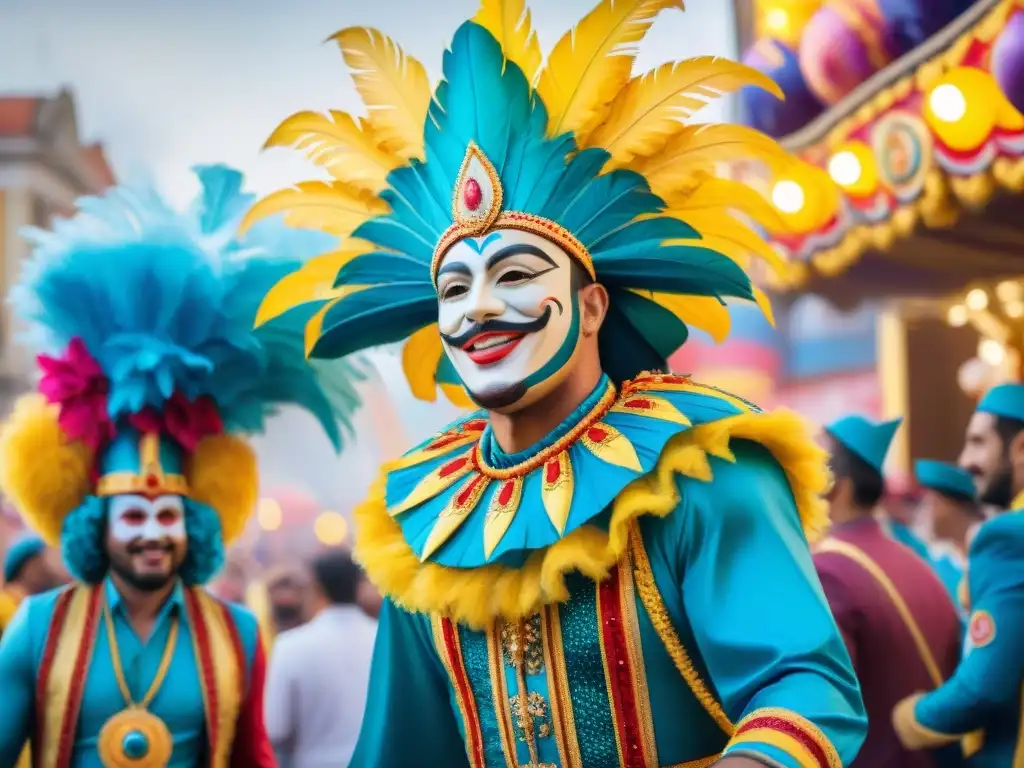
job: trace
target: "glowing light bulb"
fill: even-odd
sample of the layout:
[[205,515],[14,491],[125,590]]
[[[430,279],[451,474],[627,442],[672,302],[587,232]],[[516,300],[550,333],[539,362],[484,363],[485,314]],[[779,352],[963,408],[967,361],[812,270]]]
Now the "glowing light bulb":
[[836,154],[830,159],[828,167],[829,173],[833,180],[838,184],[845,187],[854,185],[859,181],[862,175],[862,169],[861,162],[852,151],[843,151]]
[[277,530],[281,527],[283,520],[283,513],[279,503],[274,498],[264,498],[259,501],[257,509],[257,522],[262,529],[268,531],[273,531]]
[[1018,319],[1024,317],[1024,302],[1017,300],[1006,303],[1004,308],[1007,316],[1013,319]]
[[967,104],[965,96],[958,86],[949,83],[945,83],[935,88],[930,95],[929,100],[932,111],[937,118],[948,123],[955,123],[962,119],[967,111]]
[[978,356],[982,361],[991,366],[996,367],[1002,364],[1006,356],[1006,350],[1002,343],[993,339],[985,339],[979,343],[978,352]]
[[785,33],[789,26],[789,15],[785,8],[773,8],[765,15],[765,25],[771,31],[777,33]]
[[970,291],[966,297],[966,304],[969,309],[973,311],[981,311],[987,308],[988,304],[988,295],[984,289],[977,288]]
[[1024,292],[1020,283],[1008,280],[999,283],[996,288],[996,294],[1000,301],[1007,303],[1021,300],[1024,296]]
[[340,513],[333,511],[323,511],[316,519],[314,523],[314,532],[318,540],[323,544],[330,546],[338,546],[345,541],[348,531],[348,521]]
[[801,211],[805,203],[805,197],[803,189],[797,182],[790,180],[782,180],[775,184],[772,191],[772,200],[775,206],[784,213],[795,214]]
[[968,319],[968,315],[966,307],[958,304],[950,307],[947,313],[947,322],[952,326],[957,327],[961,327],[965,325]]

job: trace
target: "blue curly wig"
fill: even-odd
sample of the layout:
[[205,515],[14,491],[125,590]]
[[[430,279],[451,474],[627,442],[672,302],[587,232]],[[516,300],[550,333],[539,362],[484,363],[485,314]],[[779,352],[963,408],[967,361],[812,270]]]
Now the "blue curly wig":
[[[90,584],[100,583],[107,575],[110,565],[105,545],[108,517],[108,499],[90,496],[64,519],[62,535],[62,556],[69,571],[75,579]],[[205,504],[186,498],[184,502],[188,550],[178,574],[186,586],[204,585],[221,569],[225,556],[225,551],[219,518],[215,511]]]

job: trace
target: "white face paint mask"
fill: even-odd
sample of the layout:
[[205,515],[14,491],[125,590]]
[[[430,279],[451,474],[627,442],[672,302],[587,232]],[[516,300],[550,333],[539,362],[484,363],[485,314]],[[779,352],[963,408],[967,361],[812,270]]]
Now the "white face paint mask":
[[143,496],[135,495],[124,495],[111,498],[109,506],[109,529],[111,537],[121,543],[127,544],[133,541],[156,541],[168,539],[177,543],[184,542],[186,537],[184,501],[181,496],[167,495],[151,500]]
[[485,409],[512,411],[536,401],[568,376],[569,364],[581,338],[577,290],[573,280],[574,267],[571,257],[557,245],[537,235],[504,228],[482,237],[460,240],[446,254],[438,269],[439,326],[445,351],[473,399]]

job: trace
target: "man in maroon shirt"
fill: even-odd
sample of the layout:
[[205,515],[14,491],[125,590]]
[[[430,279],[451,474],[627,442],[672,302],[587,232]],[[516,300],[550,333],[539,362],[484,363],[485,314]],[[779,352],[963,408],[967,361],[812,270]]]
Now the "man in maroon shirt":
[[952,674],[958,664],[962,636],[959,618],[951,598],[932,568],[917,554],[885,533],[874,515],[884,491],[882,465],[900,421],[877,424],[857,415],[838,420],[826,429],[835,481],[829,500],[833,526],[829,537],[816,548],[814,560],[825,592],[852,659],[860,683],[869,721],[868,736],[852,768],[931,768],[942,764],[933,753],[905,751],[892,728],[890,716],[894,704],[914,691],[934,689]]

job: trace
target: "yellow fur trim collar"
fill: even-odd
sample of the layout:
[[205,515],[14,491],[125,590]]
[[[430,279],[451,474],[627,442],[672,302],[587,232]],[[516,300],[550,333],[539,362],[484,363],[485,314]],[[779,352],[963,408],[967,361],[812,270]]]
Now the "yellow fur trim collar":
[[603,580],[628,547],[630,522],[644,516],[666,517],[680,502],[675,482],[676,474],[708,482],[712,476],[708,456],[732,462],[731,439],[751,440],[765,446],[786,471],[806,533],[813,543],[823,534],[827,525],[827,511],[821,496],[830,483],[824,452],[812,441],[803,418],[782,409],[772,413],[742,413],[684,431],[668,443],[653,471],[627,485],[614,501],[607,533],[589,524],[575,530],[546,549],[533,553],[521,569],[494,564],[472,569],[457,569],[419,560],[384,503],[387,474],[401,465],[401,460],[386,465],[370,491],[368,499],[353,512],[357,529],[355,554],[378,589],[409,611],[441,614],[475,629],[482,629],[497,616],[511,622],[536,613],[543,605],[565,601],[569,596],[564,577],[575,570],[594,580]]

